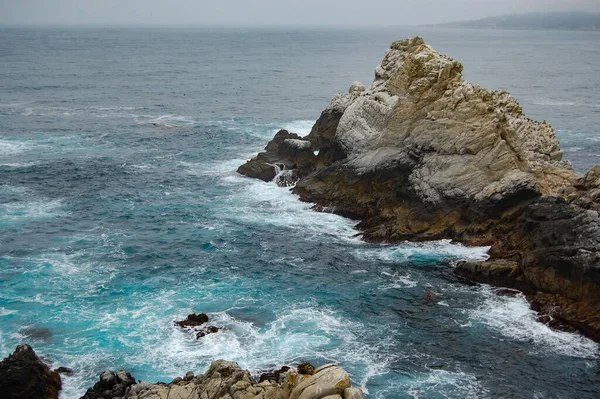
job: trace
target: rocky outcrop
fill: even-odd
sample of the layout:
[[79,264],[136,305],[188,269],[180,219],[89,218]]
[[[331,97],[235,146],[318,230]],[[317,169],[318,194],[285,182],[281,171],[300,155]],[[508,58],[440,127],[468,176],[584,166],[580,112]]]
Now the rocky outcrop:
[[84,396],[80,399],[108,399],[124,397],[129,387],[135,384],[135,380],[131,374],[125,371],[121,370],[117,372],[106,371],[101,374],[98,381],[92,388],[88,389]]
[[526,117],[516,100],[506,92],[485,90],[462,79],[462,65],[453,59],[439,54],[419,38],[393,42],[377,71],[372,87],[363,91],[354,90],[335,97],[324,115],[340,115],[334,137],[329,130],[319,131],[320,121],[307,138],[320,150],[317,165],[322,165],[299,182],[295,190],[303,199],[360,219],[365,239],[377,241],[389,241],[451,238],[474,244],[492,244],[495,233],[502,233],[514,221],[515,212],[542,196],[559,194],[576,176],[572,169],[560,160],[562,156],[554,131],[549,124],[534,122]]
[[48,366],[42,362],[29,345],[24,344],[17,346],[16,351],[0,362],[0,396],[4,399],[18,399],[22,398],[35,399],[57,399],[61,386],[61,380],[58,373],[50,370]]
[[225,329],[222,327],[218,327],[210,325],[205,325],[209,320],[208,316],[204,313],[200,313],[198,314],[189,314],[184,320],[175,322],[175,325],[188,330],[194,333],[197,339],[199,339],[209,334],[216,333]]
[[543,309],[553,309],[544,315],[576,328],[594,338],[600,339],[598,292],[600,223],[600,165],[579,178],[567,162],[562,161],[562,154],[553,128],[546,122],[536,122],[526,117],[519,103],[508,92],[487,90],[463,80],[461,63],[435,51],[419,37],[394,42],[375,71],[375,79],[369,89],[355,82],[347,93],[336,95],[306,138],[317,155],[295,173],[299,180],[292,190],[304,201],[313,202],[317,210],[334,212],[358,220],[365,240],[394,242],[409,240],[417,241],[449,238],[470,245],[492,245],[490,262],[467,262],[456,267],[456,273],[471,280],[519,289],[528,294]]
[[[258,178],[265,181],[270,181],[278,178],[277,183],[283,186],[291,185],[301,176],[309,172],[313,166],[316,157],[312,149],[312,145],[310,141],[304,140],[298,135],[284,130],[280,130],[265,148],[265,152],[261,152],[257,156],[238,168],[238,173],[251,177]],[[281,173],[288,170],[291,173]]]
[[190,371],[182,378],[177,378],[168,384],[140,382],[136,384],[134,378],[123,370],[117,373],[106,371],[100,377],[100,381],[81,398],[84,399],[167,399],[171,398],[188,399],[322,399],[332,395],[344,399],[362,399],[364,396],[359,388],[351,388],[350,375],[337,365],[327,365],[315,370],[309,375],[304,375],[289,367],[283,368],[274,373],[275,379],[263,378],[257,384],[249,372],[240,368],[238,364],[230,361],[219,360],[212,363],[206,374],[196,376]]

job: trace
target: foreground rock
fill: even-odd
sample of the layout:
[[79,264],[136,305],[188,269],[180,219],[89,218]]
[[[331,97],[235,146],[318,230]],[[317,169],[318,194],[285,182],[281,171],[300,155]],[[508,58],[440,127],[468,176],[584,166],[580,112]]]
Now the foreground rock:
[[[461,63],[436,52],[419,37],[394,42],[375,72],[375,80],[369,88],[354,82],[348,93],[336,95],[305,139],[317,153],[298,168],[291,159],[286,165],[298,181],[293,190],[303,200],[315,203],[315,209],[329,211],[360,220],[359,227],[367,241],[430,240],[448,238],[470,245],[492,245],[490,262],[470,262],[459,265],[456,273],[471,280],[522,290],[542,309],[552,309],[550,318],[600,340],[600,219],[600,166],[594,168],[584,177],[578,177],[569,164],[562,161],[562,154],[552,126],[545,122],[539,123],[527,118],[518,102],[508,92],[487,90],[463,80]],[[255,159],[281,157],[280,152],[267,149]],[[241,167],[240,172],[253,177]]]
[[361,399],[365,396],[359,388],[352,388],[349,374],[338,366],[330,364],[317,369],[311,375],[304,375],[289,367],[273,374],[276,379],[265,379],[257,384],[248,371],[242,369],[234,362],[220,360],[212,363],[208,371],[202,375],[195,376],[192,372],[188,372],[184,378],[177,378],[168,384],[140,382],[136,384],[134,379],[130,374],[123,371],[116,373],[108,371],[101,374],[99,382],[82,397],[82,399],[167,399],[171,398],[186,399],[318,399],[326,398]]
[[23,398],[34,399],[57,399],[61,386],[61,380],[58,373],[50,370],[48,366],[41,361],[30,346],[24,344],[18,346],[13,354],[4,359],[0,363],[0,396],[4,399],[19,399]]

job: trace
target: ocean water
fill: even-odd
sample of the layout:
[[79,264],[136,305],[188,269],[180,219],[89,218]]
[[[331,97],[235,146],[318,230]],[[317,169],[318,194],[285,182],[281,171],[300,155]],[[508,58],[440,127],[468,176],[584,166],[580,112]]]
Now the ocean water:
[[[353,381],[374,398],[597,398],[600,391],[599,345],[578,335],[554,331],[538,323],[522,297],[498,297],[490,287],[464,285],[451,274],[457,259],[485,258],[487,248],[468,248],[445,241],[419,244],[373,245],[362,242],[352,220],[313,211],[285,188],[236,175],[235,168],[260,150],[279,127],[306,134],[334,93],[344,91],[355,79],[370,84],[374,69],[392,40],[420,34],[440,51],[464,62],[466,78],[485,87],[508,90],[519,98],[527,114],[555,125],[566,156],[581,173],[599,161],[600,147],[600,35],[596,33],[443,30],[398,28],[373,29],[43,28],[0,28],[0,358],[9,354],[19,342],[27,342],[52,365],[72,367],[76,375],[64,378],[63,399],[79,398],[104,369],[128,369],[138,380],[167,381],[190,370],[202,373],[213,359],[233,359],[254,373],[297,361],[338,362],[352,374]],[[228,329],[198,340],[172,324],[192,312],[208,312],[211,323]],[[434,292],[434,300],[425,300],[425,292]]]

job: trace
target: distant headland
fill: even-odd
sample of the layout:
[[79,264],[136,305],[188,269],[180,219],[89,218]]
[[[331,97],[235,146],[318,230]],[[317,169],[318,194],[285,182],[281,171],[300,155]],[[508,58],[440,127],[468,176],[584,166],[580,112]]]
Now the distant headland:
[[548,12],[544,13],[514,14],[489,17],[477,20],[463,21],[452,22],[426,26],[433,27],[456,28],[483,29],[511,29],[534,30],[559,30],[582,31],[600,31],[600,13],[576,12]]

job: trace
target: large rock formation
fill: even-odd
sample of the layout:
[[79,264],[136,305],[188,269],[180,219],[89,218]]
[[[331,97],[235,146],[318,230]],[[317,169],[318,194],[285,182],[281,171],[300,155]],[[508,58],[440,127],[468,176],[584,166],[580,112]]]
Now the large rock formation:
[[350,376],[340,367],[332,364],[323,366],[315,370],[309,375],[302,374],[291,368],[287,367],[275,373],[269,373],[273,378],[262,378],[257,384],[248,371],[241,369],[237,363],[223,360],[219,360],[212,363],[206,374],[196,376],[190,371],[182,378],[177,378],[168,384],[140,382],[136,384],[132,376],[123,371],[117,373],[109,371],[103,373],[100,377],[100,381],[80,399],[167,399],[171,398],[190,399],[320,399],[324,398],[351,399],[360,399],[364,397],[360,388],[351,388]]
[[0,396],[4,399],[19,399],[23,398],[34,399],[58,399],[58,394],[61,388],[61,380],[58,372],[51,371],[49,367],[41,361],[29,345],[23,344],[17,347],[15,352],[0,362]]
[[520,105],[509,93],[484,89],[463,80],[461,63],[436,52],[419,37],[394,42],[375,72],[375,80],[369,88],[354,82],[348,93],[336,95],[305,139],[318,154],[293,173],[299,180],[293,189],[303,200],[315,203],[318,210],[329,210],[358,220],[365,240],[376,241],[426,240],[448,238],[475,245],[492,245],[491,261],[486,263],[465,263],[457,268],[458,273],[471,279],[525,290],[541,308],[566,309],[559,317],[596,339],[600,339],[600,308],[598,290],[600,263],[598,256],[600,195],[600,167],[595,168],[583,178],[578,177],[568,163],[562,161],[562,154],[552,126],[545,122],[535,122],[525,116]]

